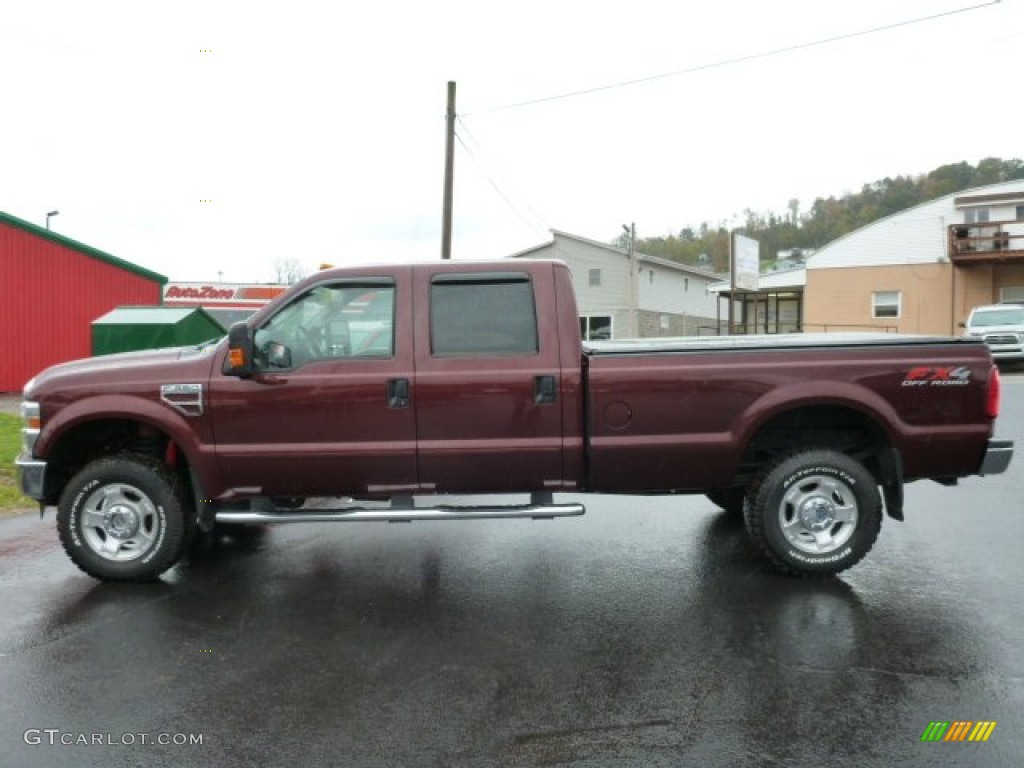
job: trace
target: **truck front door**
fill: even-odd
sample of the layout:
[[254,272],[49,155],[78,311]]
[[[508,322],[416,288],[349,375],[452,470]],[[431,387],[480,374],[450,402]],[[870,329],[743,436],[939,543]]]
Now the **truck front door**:
[[299,495],[385,495],[416,490],[416,428],[411,396],[412,354],[409,280],[369,275],[322,281],[300,294],[257,327],[254,340],[256,373],[247,380],[214,372],[210,393],[218,461],[229,487],[252,493]]

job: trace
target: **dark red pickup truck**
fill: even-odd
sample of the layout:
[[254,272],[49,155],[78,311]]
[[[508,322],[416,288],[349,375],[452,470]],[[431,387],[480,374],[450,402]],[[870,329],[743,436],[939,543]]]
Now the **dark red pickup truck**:
[[[177,562],[194,532],[227,523],[549,517],[582,514],[584,506],[571,499],[556,503],[553,493],[662,494],[704,493],[729,512],[743,515],[752,538],[776,565],[791,574],[835,574],[862,559],[876,540],[883,513],[901,520],[903,483],[926,478],[949,484],[964,476],[1004,472],[1012,456],[1013,442],[992,438],[999,400],[999,377],[985,344],[971,340],[899,336],[793,336],[646,341],[582,345],[569,270],[559,261],[436,262],[329,270],[306,279],[222,339],[199,347],[109,356],[54,366],[30,381],[24,390],[24,450],[18,460],[22,490],[43,505],[56,503],[59,537],[74,562],[97,579],[142,580],[154,578]],[[521,506],[425,506],[416,496],[528,493]]]

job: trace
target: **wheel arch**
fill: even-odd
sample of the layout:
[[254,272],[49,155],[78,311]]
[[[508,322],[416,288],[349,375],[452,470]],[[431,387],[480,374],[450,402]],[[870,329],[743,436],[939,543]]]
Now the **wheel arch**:
[[48,461],[44,492],[48,504],[56,503],[66,483],[74,474],[91,461],[122,452],[129,452],[153,456],[183,475],[184,479],[192,486],[191,472],[201,473],[201,449],[194,422],[160,404],[140,398],[104,396],[79,401],[58,412],[45,426],[37,444],[38,455]]
[[882,487],[889,516],[902,520],[902,491],[903,479],[897,414],[889,404],[869,390],[830,382],[832,392],[825,394],[824,387],[795,399],[777,396],[747,414],[746,429],[739,442],[743,447],[737,471],[737,485],[743,485],[756,475],[765,464],[797,450],[819,447],[842,451],[863,463]]

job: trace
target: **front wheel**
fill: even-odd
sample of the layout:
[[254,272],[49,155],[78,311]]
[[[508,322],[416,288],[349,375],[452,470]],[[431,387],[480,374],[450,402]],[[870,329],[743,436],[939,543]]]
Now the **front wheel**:
[[98,579],[112,581],[147,581],[155,579],[178,560],[187,542],[190,525],[178,479],[160,462],[144,455],[124,455],[99,459],[87,465],[70,480],[63,492],[58,505],[57,526],[62,545],[74,563],[86,573]]
[[765,470],[751,487],[744,513],[745,522],[750,536],[776,566],[786,573],[804,576],[824,576],[836,574],[859,562],[871,549],[880,530],[882,509],[877,481],[858,461],[845,454],[829,450],[810,450],[794,454],[779,461]]

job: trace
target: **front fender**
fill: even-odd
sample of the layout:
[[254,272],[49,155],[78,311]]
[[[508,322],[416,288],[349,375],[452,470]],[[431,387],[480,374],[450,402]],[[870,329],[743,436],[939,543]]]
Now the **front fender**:
[[77,429],[90,423],[111,420],[131,421],[147,425],[167,435],[184,455],[193,471],[202,482],[203,487],[211,491],[222,486],[216,466],[209,413],[195,416],[186,416],[163,402],[140,396],[119,394],[115,395],[96,395],[77,400],[60,409],[46,420],[35,446],[35,456],[44,460],[53,455],[63,440]]

